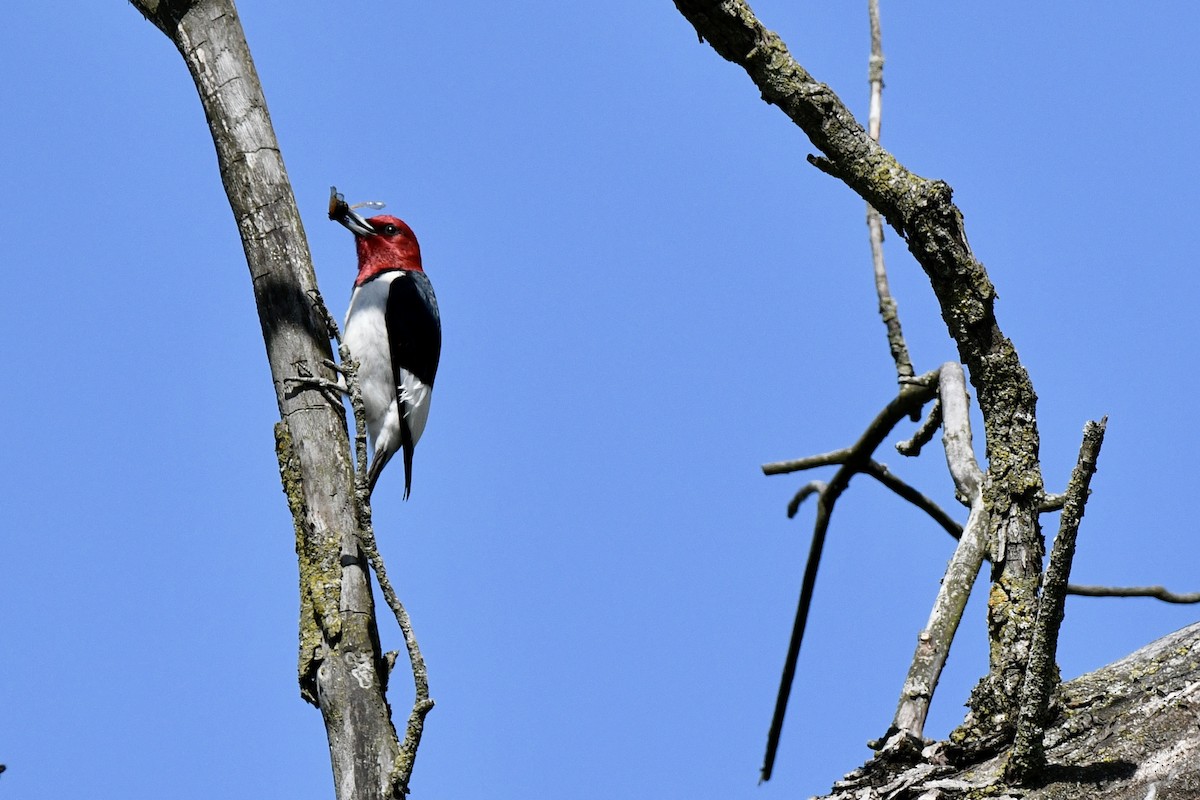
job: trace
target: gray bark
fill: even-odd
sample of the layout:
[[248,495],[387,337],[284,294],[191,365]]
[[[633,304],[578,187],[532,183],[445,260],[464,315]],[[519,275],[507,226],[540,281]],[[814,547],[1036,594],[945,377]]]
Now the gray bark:
[[400,749],[385,692],[388,668],[379,645],[366,561],[360,552],[353,475],[344,410],[317,391],[293,387],[287,381],[298,376],[329,376],[324,361],[332,359],[327,317],[318,292],[305,235],[251,56],[232,0],[133,0],[133,4],[177,46],[194,80],[214,139],[222,179],[244,246],[281,417],[275,431],[285,493],[294,518],[301,579],[300,685],[303,698],[319,706],[326,724],[338,800],[399,797],[406,788],[393,778]]
[[969,503],[970,513],[957,547],[948,565],[927,624],[918,636],[918,644],[902,690],[892,729],[906,738],[917,740],[922,738],[931,700],[949,654],[950,648],[984,559],[987,518],[982,496],[983,474],[975,458],[970,422],[968,397],[961,365],[952,362],[942,365],[939,380],[939,392],[944,430],[943,441],[948,466],[958,494]]
[[1059,680],[1056,658],[1059,633],[1064,616],[1069,574],[1074,556],[1079,528],[1088,498],[1090,482],[1095,473],[1106,424],[1106,419],[1087,423],[1078,461],[1065,494],[1066,500],[1044,577],[1042,595],[1036,622],[1013,747],[1006,773],[1009,779],[1023,783],[1039,777],[1044,765],[1044,731],[1050,698]]
[[999,753],[983,763],[954,767],[937,746],[926,750],[929,760],[907,765],[877,759],[835,785],[827,800],[899,800],[903,798],[946,800],[963,797],[1022,798],[1029,800],[1142,800],[1146,798],[1200,798],[1200,728],[1196,725],[1200,696],[1200,627],[1198,623],[1163,638],[1117,662],[1061,685],[1052,710],[1053,718],[1045,733],[1046,768],[1037,784],[1011,790],[1002,779],[1008,752]]

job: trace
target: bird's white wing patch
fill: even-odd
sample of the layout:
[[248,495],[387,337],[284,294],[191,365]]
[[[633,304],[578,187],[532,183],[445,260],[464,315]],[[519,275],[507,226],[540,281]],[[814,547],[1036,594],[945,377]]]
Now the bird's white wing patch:
[[412,435],[412,440],[414,444],[419,440],[424,430],[428,418],[431,396],[431,388],[406,370],[400,369],[397,390],[400,402],[404,409],[403,413]]

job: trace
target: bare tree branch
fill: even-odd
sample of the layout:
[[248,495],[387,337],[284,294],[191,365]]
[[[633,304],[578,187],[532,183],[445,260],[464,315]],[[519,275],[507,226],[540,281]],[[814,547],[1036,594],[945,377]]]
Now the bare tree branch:
[[854,448],[845,448],[838,450],[798,459],[764,464],[761,468],[765,475],[785,474],[828,465],[843,464],[854,455]]
[[1032,633],[1043,551],[1038,509],[1043,483],[1038,457],[1039,437],[1036,421],[1036,394],[1012,343],[1001,331],[994,313],[995,288],[968,244],[960,210],[952,203],[949,185],[912,174],[867,134],[832,90],[818,81],[793,59],[782,40],[758,21],[745,0],[673,0],[682,14],[722,57],[744,68],[768,103],[776,105],[794,121],[825,156],[813,161],[840,179],[874,207],[903,238],[930,280],[948,329],[971,376],[985,424],[989,475],[984,484],[984,501],[990,511],[988,542],[996,542],[993,576],[997,596],[1005,600],[988,605],[991,644],[989,676],[972,696],[972,729],[982,732],[1012,724]]
[[1178,593],[1172,592],[1161,586],[1119,587],[1071,584],[1068,588],[1068,594],[1081,596],[1096,597],[1148,597],[1175,604],[1191,604],[1200,603],[1200,592],[1186,593]]
[[941,527],[957,539],[962,536],[962,526],[950,516],[934,501],[890,472],[886,466],[875,461],[871,461],[863,469],[864,474],[870,475],[898,495],[929,515]]
[[[884,234],[882,215],[868,202],[866,208],[866,214],[880,315],[886,327],[890,352],[896,367],[898,380],[902,381],[913,376],[914,372],[899,320],[897,306],[891,294],[886,271],[883,249]],[[871,52],[869,62],[870,101],[868,120],[869,136],[875,142],[880,142],[884,58],[882,50],[878,0],[868,0],[871,40]]]
[[975,458],[965,379],[961,366],[953,361],[941,366],[939,394],[943,419],[943,442],[948,466],[958,493],[969,501],[970,513],[957,547],[948,565],[927,624],[918,636],[918,642],[884,749],[911,748],[921,740],[931,701],[972,589],[986,555],[987,512],[982,490],[984,476]]
[[[957,539],[961,536],[961,526],[932,500],[896,476],[884,464],[871,460],[862,466],[860,471],[875,478],[882,484],[930,515],[936,522]],[[764,464],[762,468],[765,475],[784,474],[824,466],[844,464],[855,455],[855,448],[846,448],[836,451],[794,460]],[[803,501],[813,494],[825,490],[826,484],[820,481],[812,481],[802,487],[788,504],[787,513],[789,518],[794,517]]]
[[1079,526],[1084,515],[1091,479],[1095,472],[1104,436],[1107,418],[1088,423],[1085,427],[1079,457],[1066,491],[1066,500],[1046,570],[1026,677],[1023,687],[1015,738],[1005,773],[1008,780],[1025,785],[1045,768],[1044,738],[1048,717],[1050,697],[1059,682],[1056,659],[1059,630],[1064,616],[1066,590],[1074,554]]
[[[760,780],[766,781],[770,779],[805,629],[831,513],[837,500],[848,486],[853,475],[866,469],[875,450],[900,420],[917,412],[934,397],[937,372],[933,371],[903,384],[896,397],[878,414],[841,462],[841,466],[827,486],[819,491],[813,536],[802,582],[800,596],[768,738]],[[828,459],[832,453],[820,458]]]
[[933,437],[942,424],[942,412],[940,400],[935,400],[922,424],[910,439],[896,444],[896,449],[900,454],[911,457],[918,456],[923,448]]

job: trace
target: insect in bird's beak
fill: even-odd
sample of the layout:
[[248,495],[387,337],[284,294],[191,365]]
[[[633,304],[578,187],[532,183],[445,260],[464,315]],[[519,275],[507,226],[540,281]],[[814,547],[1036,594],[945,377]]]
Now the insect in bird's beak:
[[365,236],[374,235],[378,233],[365,218],[364,218],[353,209],[364,207],[375,209],[384,208],[384,203],[377,201],[370,201],[351,205],[347,204],[342,194],[337,191],[335,186],[331,186],[331,191],[328,209],[328,218],[341,224],[357,236]]

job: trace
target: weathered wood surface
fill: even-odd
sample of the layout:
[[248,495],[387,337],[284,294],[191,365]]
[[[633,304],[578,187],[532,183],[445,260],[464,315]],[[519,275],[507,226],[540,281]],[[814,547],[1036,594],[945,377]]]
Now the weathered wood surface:
[[317,286],[307,242],[252,58],[232,0],[132,0],[134,6],[159,28],[178,49],[194,81],[212,133],[222,180],[243,242],[281,417],[276,429],[276,443],[284,489],[293,518],[300,569],[300,688],[304,698],[320,707],[327,728],[337,800],[373,800],[402,796],[405,788],[394,780],[400,749],[385,693],[388,666],[380,650],[366,560],[359,549],[357,508],[344,410],[317,390],[297,388],[288,381],[299,376],[331,376],[323,362],[332,358],[329,330]]
[[1110,665],[1064,684],[1058,693],[1045,741],[1048,766],[1041,781],[1025,788],[1010,788],[1001,781],[1007,752],[1000,753],[979,764],[955,766],[937,763],[939,747],[925,750],[933,759],[903,766],[875,760],[836,785],[827,800],[943,800],[980,797],[1037,800],[1135,800],[1200,798],[1200,626],[1199,622],[1167,636]]

